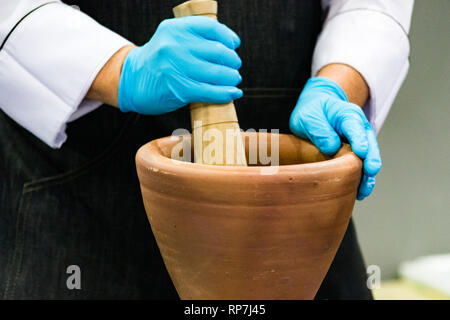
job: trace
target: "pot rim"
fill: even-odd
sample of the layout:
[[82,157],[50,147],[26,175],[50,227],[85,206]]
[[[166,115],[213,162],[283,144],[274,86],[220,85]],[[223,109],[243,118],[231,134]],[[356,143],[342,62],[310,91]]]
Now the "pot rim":
[[[222,166],[216,165],[200,164],[172,159],[163,155],[162,145],[176,142],[172,135],[154,140],[142,146],[138,151],[136,155],[136,162],[138,166],[142,166],[149,170],[156,171],[161,171],[165,173],[180,176],[190,176],[194,171],[196,175],[204,175],[217,177],[222,176],[261,176],[261,178],[265,176],[269,179],[273,179],[274,174],[263,174],[261,169],[266,168],[270,168],[270,166]],[[350,170],[362,171],[362,160],[354,154],[348,144],[344,143],[334,157],[330,159],[316,162],[273,166],[277,170],[275,175],[280,177],[287,176],[300,176],[304,177],[310,175],[314,176],[325,171],[334,171],[336,174]],[[281,136],[294,136],[289,134],[277,134]],[[313,145],[309,141],[302,139],[306,143]],[[256,134],[252,132],[250,133],[245,133],[243,135]]]

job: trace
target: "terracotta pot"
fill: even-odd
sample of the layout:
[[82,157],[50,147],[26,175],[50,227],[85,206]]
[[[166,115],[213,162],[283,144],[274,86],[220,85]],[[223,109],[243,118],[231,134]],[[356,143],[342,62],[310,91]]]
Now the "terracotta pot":
[[[141,147],[136,156],[137,169],[144,203],[149,220],[167,269],[181,299],[313,299],[336,253],[350,219],[361,175],[362,163],[351,151],[347,144],[332,158],[325,157],[310,143],[290,135],[279,134],[280,165],[276,174],[262,174],[261,166],[235,167],[204,165],[170,159],[171,150],[179,141],[169,137],[156,140]],[[256,133],[245,133],[248,160],[248,138],[264,137]]]

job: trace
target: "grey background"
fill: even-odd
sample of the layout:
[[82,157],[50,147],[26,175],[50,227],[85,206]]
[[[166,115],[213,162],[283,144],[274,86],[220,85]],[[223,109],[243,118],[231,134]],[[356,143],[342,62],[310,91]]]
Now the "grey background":
[[379,135],[379,142],[383,159],[383,168],[378,177],[373,195],[362,202],[357,203],[354,214],[359,239],[367,264],[380,265],[383,279],[395,278],[398,263],[423,255],[442,253],[450,253],[450,0],[416,1],[413,14],[410,33],[411,47],[411,64],[408,76]]

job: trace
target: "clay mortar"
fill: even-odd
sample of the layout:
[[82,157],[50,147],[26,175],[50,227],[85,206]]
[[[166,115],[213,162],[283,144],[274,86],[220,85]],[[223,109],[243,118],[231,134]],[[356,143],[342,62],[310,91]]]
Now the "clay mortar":
[[[276,174],[261,174],[261,166],[235,167],[206,165],[179,161],[170,159],[172,149],[179,141],[170,137],[155,140],[141,147],[136,156],[137,169],[145,208],[165,264],[178,293],[182,299],[313,299],[328,270],[346,230],[352,211],[361,175],[362,163],[345,143],[334,157],[325,157],[311,143],[293,136],[279,134],[280,165]],[[247,160],[249,159],[248,138],[263,137],[257,133],[245,133]],[[269,147],[271,139],[267,134]]]

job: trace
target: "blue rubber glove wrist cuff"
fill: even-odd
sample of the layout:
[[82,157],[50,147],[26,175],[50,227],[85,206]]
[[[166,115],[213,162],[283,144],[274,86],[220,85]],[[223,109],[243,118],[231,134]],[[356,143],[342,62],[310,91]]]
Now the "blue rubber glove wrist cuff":
[[321,77],[312,77],[307,82],[303,91],[306,95],[304,96],[306,97],[308,93],[315,94],[317,89],[328,94],[337,98],[345,102],[349,102],[347,96],[341,87],[335,82],[327,78]]
[[131,104],[131,96],[128,95],[126,91],[126,87],[128,87],[124,84],[127,82],[127,74],[126,70],[128,69],[127,67],[128,63],[129,65],[130,57],[135,54],[134,50],[135,51],[140,48],[135,48],[130,51],[127,55],[124,61],[122,66],[120,79],[119,83],[118,94],[118,104],[119,108],[122,112],[126,112],[133,111],[134,109]]

